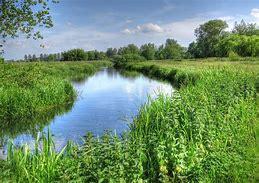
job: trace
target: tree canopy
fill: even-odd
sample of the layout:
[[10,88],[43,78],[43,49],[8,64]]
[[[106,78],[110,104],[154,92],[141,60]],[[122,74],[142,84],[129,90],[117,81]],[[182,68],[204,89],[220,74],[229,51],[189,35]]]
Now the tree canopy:
[[33,37],[35,39],[42,38],[39,28],[43,27],[44,28],[49,28],[53,26],[52,18],[50,14],[49,2],[56,3],[59,1],[57,0],[0,0],[0,35],[1,39],[0,46],[2,46],[6,38],[10,37],[13,38],[18,36],[23,33],[27,38]]
[[221,20],[211,20],[201,25],[196,29],[195,30],[195,35],[197,38],[197,45],[195,45],[196,47],[199,51],[195,53],[199,57],[211,57],[215,55],[216,53],[216,46],[219,41],[224,34],[225,32],[225,30],[228,26],[226,22]]
[[259,35],[259,31],[256,27],[256,24],[254,23],[247,23],[243,20],[239,23],[235,22],[235,25],[233,31],[232,29],[232,33],[240,35],[245,35],[250,36],[255,35]]

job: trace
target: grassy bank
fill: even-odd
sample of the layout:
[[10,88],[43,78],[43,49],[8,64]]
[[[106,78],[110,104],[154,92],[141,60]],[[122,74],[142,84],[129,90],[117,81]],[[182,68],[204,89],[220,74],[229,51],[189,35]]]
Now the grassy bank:
[[177,85],[180,89],[171,97],[160,96],[157,100],[151,101],[141,108],[139,113],[130,127],[130,131],[121,138],[108,133],[98,139],[89,134],[86,139],[85,144],[80,148],[69,143],[62,152],[56,154],[50,135],[43,139],[43,150],[38,149],[38,141],[35,145],[37,153],[32,153],[26,146],[22,149],[16,148],[9,144],[9,149],[8,161],[1,165],[2,170],[0,174],[3,180],[8,180],[20,182],[50,182],[59,181],[67,182],[71,181],[78,182],[210,182],[255,182],[255,149],[256,143],[255,134],[256,112],[256,83],[258,75],[258,62],[245,63],[231,62],[193,62],[187,61],[181,62],[155,61],[151,62],[132,63],[124,65],[123,69],[138,71],[153,77],[167,80]]
[[[172,98],[160,98],[160,100],[152,102],[149,106],[142,109],[132,131],[137,131],[135,137],[143,135],[143,144],[146,144],[145,149],[149,149],[148,154],[152,155],[157,154],[148,164],[153,165],[147,169],[157,169],[152,175],[157,178],[161,176],[158,172],[160,165],[164,168],[166,180],[176,180],[177,171],[179,171],[178,182],[182,179],[198,181],[213,182],[248,182],[255,181],[255,153],[259,153],[256,147],[255,131],[258,126],[258,116],[256,117],[256,87],[258,91],[258,82],[259,62],[230,62],[206,61],[190,62],[186,61],[180,62],[156,62],[147,62],[127,64],[122,67],[128,70],[132,70],[141,72],[149,76],[166,79],[180,87],[179,92]],[[159,152],[159,145],[164,151]],[[161,158],[158,154],[163,152]],[[176,170],[170,173],[172,169]]]
[[62,108],[70,102],[71,104],[76,94],[70,82],[71,79],[76,79],[91,75],[100,67],[110,65],[110,62],[96,62],[92,63],[88,62],[74,62],[56,63],[24,63],[0,64],[0,113],[1,125],[13,123],[19,123],[29,121],[28,119],[32,119],[43,113],[47,113],[55,108]]

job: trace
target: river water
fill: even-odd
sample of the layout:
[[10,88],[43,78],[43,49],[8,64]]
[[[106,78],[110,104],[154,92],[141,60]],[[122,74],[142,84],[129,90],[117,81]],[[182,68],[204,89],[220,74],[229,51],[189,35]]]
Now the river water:
[[[15,144],[21,145],[25,143],[32,144],[36,133],[50,129],[56,144],[63,146],[69,139],[79,143],[87,132],[92,132],[94,135],[99,136],[103,134],[105,130],[109,130],[115,133],[119,134],[128,129],[128,126],[134,116],[136,116],[141,106],[148,101],[148,95],[152,99],[156,98],[160,93],[168,95],[172,94],[174,90],[170,84],[164,82],[151,79],[140,74],[136,74],[122,73],[111,68],[105,68],[93,75],[81,81],[73,82],[74,87],[78,93],[78,97],[68,111],[62,114],[48,118],[48,122],[43,120],[38,122],[38,124],[26,128],[27,123],[23,124],[23,127],[9,127],[7,131],[2,129],[2,132],[8,132],[8,134],[3,134],[0,140],[3,147],[8,139],[12,138]],[[18,132],[16,136],[16,130]],[[11,138],[9,134],[12,134]]]

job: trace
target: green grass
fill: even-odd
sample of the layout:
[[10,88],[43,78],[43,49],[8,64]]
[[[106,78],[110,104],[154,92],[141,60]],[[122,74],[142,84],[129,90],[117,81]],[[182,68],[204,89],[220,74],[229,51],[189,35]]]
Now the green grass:
[[[8,161],[1,165],[3,170],[0,174],[4,180],[20,182],[138,182],[255,182],[256,168],[256,142],[255,131],[257,125],[256,85],[258,77],[258,62],[232,62],[206,61],[197,61],[167,62],[157,61],[151,62],[131,63],[123,66],[124,69],[136,71],[175,83],[180,89],[172,96],[161,96],[154,101],[150,101],[140,109],[139,113],[130,127],[130,131],[121,137],[107,133],[100,138],[94,138],[90,133],[82,147],[69,144],[62,152],[58,153],[53,150],[48,150],[55,147],[49,134],[43,139],[42,150],[38,150],[34,153],[25,148],[14,147],[10,144]],[[39,142],[37,141],[35,146],[37,150]]]
[[[111,65],[109,62],[66,62],[58,63],[52,62],[54,63],[24,63],[0,64],[0,133],[2,129],[4,132],[0,134],[8,134],[11,136],[15,136],[21,131],[31,130],[37,126],[41,129],[41,127],[39,127],[40,121],[46,121],[58,114],[68,110],[72,106],[76,93],[71,84],[70,80],[83,78],[92,74],[97,71],[101,67]],[[40,126],[44,127],[44,124]],[[20,125],[25,124],[27,125]],[[25,129],[30,128],[32,129]]]

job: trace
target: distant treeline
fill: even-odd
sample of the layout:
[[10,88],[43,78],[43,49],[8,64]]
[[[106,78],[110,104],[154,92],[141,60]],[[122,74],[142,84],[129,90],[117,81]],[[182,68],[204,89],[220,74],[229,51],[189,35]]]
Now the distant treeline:
[[94,50],[92,51],[86,51],[82,49],[73,49],[61,53],[51,54],[42,54],[38,57],[35,55],[25,55],[24,60],[27,61],[79,61],[112,59],[116,62],[125,62],[139,60],[137,61],[148,60],[155,60],[174,59],[176,60],[184,58],[196,58],[219,57],[259,57],[259,30],[255,24],[246,23],[242,20],[240,23],[236,23],[232,31],[226,31],[228,24],[222,20],[211,20],[199,26],[195,31],[196,40],[190,44],[188,48],[182,47],[175,39],[167,39],[165,44],[158,47],[152,43],[145,44],[139,47],[133,44],[128,45],[120,48],[108,48],[106,52]]
[[106,53],[101,51],[93,50],[95,51],[85,51],[82,49],[72,49],[64,52],[51,54],[41,54],[37,57],[34,53],[33,55],[29,54],[24,56],[24,61],[32,61],[30,62],[37,61],[79,61],[86,60],[84,61],[91,60],[103,60],[107,58]]

